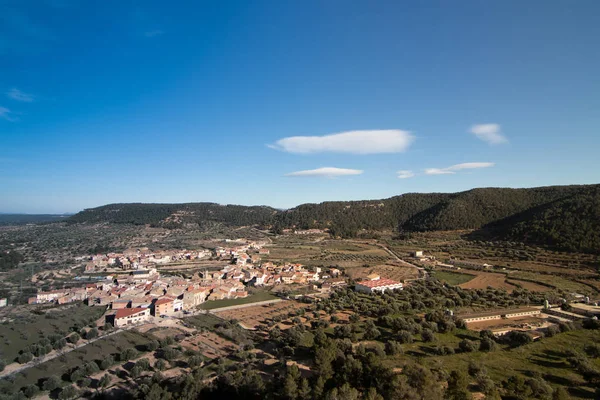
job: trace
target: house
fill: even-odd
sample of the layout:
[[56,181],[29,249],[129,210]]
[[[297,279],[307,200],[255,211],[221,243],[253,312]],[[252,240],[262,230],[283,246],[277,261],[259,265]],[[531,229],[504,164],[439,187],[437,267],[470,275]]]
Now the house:
[[296,277],[296,273],[292,272],[285,272],[281,274],[281,281],[285,284],[289,284],[293,283],[293,282]]
[[187,310],[192,309],[201,304],[205,302],[211,289],[209,288],[200,288],[196,289],[189,290],[183,293],[183,309]]
[[388,279],[381,279],[363,281],[355,284],[355,290],[359,292],[370,293],[380,292],[381,294],[387,290],[391,290],[402,289],[403,287],[402,283],[398,282]]
[[7,298],[1,298],[0,301],[0,307],[6,307],[7,305]]
[[165,315],[170,315],[174,313],[174,299],[167,297],[156,299],[152,306],[153,316],[159,317]]
[[150,316],[150,309],[146,308],[127,308],[118,310],[114,315],[114,326],[118,328],[119,327],[135,324],[147,321]]
[[119,299],[112,302],[112,306],[111,306],[113,310],[117,310],[125,308],[127,308],[130,306],[131,300],[129,299]]
[[270,254],[270,250],[265,248],[262,248],[259,250],[259,254],[262,255],[266,255]]
[[415,258],[419,258],[423,257],[423,251],[413,251],[409,253],[411,254],[410,255]]

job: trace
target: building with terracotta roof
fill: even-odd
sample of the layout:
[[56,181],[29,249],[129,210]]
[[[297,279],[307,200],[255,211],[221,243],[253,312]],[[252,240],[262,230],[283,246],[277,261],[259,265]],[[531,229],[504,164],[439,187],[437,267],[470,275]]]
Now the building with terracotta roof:
[[378,292],[382,293],[388,290],[397,290],[403,288],[403,284],[399,282],[393,280],[387,279],[378,279],[374,280],[362,281],[355,284],[355,289],[357,292],[372,293]]
[[135,324],[147,321],[150,316],[150,309],[146,308],[126,308],[118,310],[114,316],[114,327],[120,327]]
[[158,299],[153,303],[152,308],[154,316],[159,317],[165,315],[170,315],[174,313],[174,300],[168,297],[164,297]]

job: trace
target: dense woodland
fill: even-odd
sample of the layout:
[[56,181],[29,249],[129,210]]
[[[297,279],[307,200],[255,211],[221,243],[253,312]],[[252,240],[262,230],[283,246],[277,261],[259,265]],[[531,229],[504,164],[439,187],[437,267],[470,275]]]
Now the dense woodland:
[[150,225],[177,228],[183,227],[186,223],[197,224],[202,224],[206,222],[220,222],[236,226],[259,225],[270,223],[276,210],[265,206],[255,206],[221,205],[214,203],[155,204],[134,203],[112,204],[85,210],[69,218],[68,223],[88,223],[103,222],[122,223],[140,225]]
[[559,186],[524,189],[484,188],[451,194],[432,193],[428,194],[411,193],[380,200],[337,202],[326,202],[318,204],[304,204],[289,210],[283,211],[264,206],[250,207],[209,203],[163,204],[113,204],[85,210],[69,218],[69,223],[86,223],[105,222],[160,226],[168,228],[184,228],[190,224],[200,226],[208,222],[219,222],[234,226],[254,225],[271,228],[276,233],[286,228],[305,229],[315,228],[328,229],[332,235],[344,238],[356,237],[371,231],[382,230],[397,230],[401,232],[469,229],[477,231],[468,238],[490,238],[544,245],[564,250],[600,253],[600,185]]

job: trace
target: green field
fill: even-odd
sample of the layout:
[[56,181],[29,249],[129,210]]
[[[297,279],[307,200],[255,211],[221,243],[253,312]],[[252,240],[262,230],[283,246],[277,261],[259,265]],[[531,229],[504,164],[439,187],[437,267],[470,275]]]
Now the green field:
[[[583,347],[587,344],[600,342],[600,331],[588,330],[577,330],[556,335],[518,348],[510,349],[505,347],[493,352],[483,352],[461,353],[443,356],[431,355],[431,351],[434,346],[447,344],[455,348],[461,339],[457,336],[464,337],[469,336],[471,340],[477,339],[477,333],[470,331],[458,330],[453,334],[436,334],[436,343],[425,343],[417,341],[411,344],[403,345],[404,355],[387,358],[385,363],[393,367],[397,367],[411,358],[416,358],[425,365],[431,367],[442,365],[446,371],[459,370],[466,371],[470,361],[476,362],[484,366],[493,380],[499,382],[519,373],[525,376],[532,372],[540,372],[548,382],[555,387],[559,384],[568,387],[572,398],[594,398],[592,387],[587,387],[583,378],[572,369],[567,360],[567,350],[573,350],[584,354]],[[594,359],[595,366],[600,367],[600,359]]]
[[18,355],[21,350],[47,336],[53,334],[62,334],[66,335],[75,327],[80,328],[93,322],[102,316],[105,311],[105,307],[88,307],[81,302],[42,310],[38,307],[22,306],[7,315],[8,321],[0,324],[0,358],[4,359],[7,363],[11,363]]
[[436,270],[432,275],[434,277],[445,283],[452,285],[459,285],[467,282],[471,280],[476,277],[474,275],[445,271],[440,270]]
[[[15,393],[20,389],[25,386],[32,383],[37,383],[53,375],[61,378],[72,369],[89,361],[101,360],[111,354],[117,354],[127,348],[134,348],[139,345],[147,343],[150,339],[143,335],[134,331],[124,331],[65,354],[52,360],[40,364],[14,375],[14,379],[4,379],[0,380],[0,393],[5,394]],[[65,385],[70,382],[64,382]]]
[[245,298],[231,299],[208,301],[200,305],[200,308],[206,310],[210,310],[219,308],[252,303],[265,301],[279,299],[269,292],[264,291],[260,291]]

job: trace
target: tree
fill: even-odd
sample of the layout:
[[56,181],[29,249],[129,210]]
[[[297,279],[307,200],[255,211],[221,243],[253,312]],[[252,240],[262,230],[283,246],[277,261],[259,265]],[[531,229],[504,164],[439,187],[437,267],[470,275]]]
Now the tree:
[[298,398],[302,400],[309,400],[311,392],[309,383],[307,379],[306,378],[302,378],[299,385],[298,390]]
[[559,387],[555,389],[552,395],[552,400],[567,400],[571,399],[569,394],[565,388],[561,386],[559,386]]
[[43,390],[48,391],[52,391],[60,387],[61,383],[61,380],[56,376],[52,375],[47,379],[43,382],[42,387]]
[[468,384],[467,378],[463,372],[455,370],[451,372],[448,382],[448,386],[446,392],[445,398],[451,400],[468,400],[472,398],[470,393],[467,388]]
[[497,346],[496,342],[493,340],[489,338],[485,337],[480,342],[479,350],[482,351],[487,352],[496,350]]
[[478,347],[476,343],[472,341],[467,339],[464,339],[459,342],[459,349],[463,352],[471,352],[476,351]]
[[38,386],[33,384],[29,384],[22,389],[24,394],[27,398],[33,398],[39,391],[39,390]]
[[511,347],[518,347],[527,344],[531,343],[533,340],[532,336],[526,332],[518,331],[512,331],[503,336],[504,338]]
[[131,377],[135,378],[134,379],[139,377],[143,371],[143,369],[137,365],[133,367],[130,372]]
[[77,397],[79,393],[78,393],[77,389],[73,386],[67,386],[60,392],[59,397],[60,400],[69,400]]
[[413,342],[413,335],[408,331],[404,330],[397,333],[397,341],[402,344],[409,344]]
[[372,387],[371,386],[363,396],[363,400],[384,400],[383,396],[380,395],[375,388]]
[[588,354],[587,355],[593,358],[599,358],[600,356],[600,344],[594,343],[590,344],[589,344],[584,347],[584,351]]
[[158,359],[155,363],[154,367],[159,371],[162,371],[166,369],[167,367],[167,363],[162,359]]
[[401,344],[395,341],[391,340],[385,343],[385,351],[387,355],[393,355],[402,354],[403,350]]
[[32,354],[28,352],[23,352],[25,353],[20,354],[18,358],[17,359],[18,363],[23,364],[27,363],[33,360],[33,358],[34,358]]
[[100,362],[100,366],[99,364],[101,370],[106,370],[110,368],[115,362],[114,357],[111,355],[109,355]]
[[69,343],[76,344],[81,338],[80,336],[76,331],[69,336],[68,337],[67,339]]
[[96,328],[92,328],[86,332],[85,337],[88,340],[90,340],[98,337],[99,333],[97,329]]
[[431,342],[435,341],[435,335],[433,331],[429,329],[424,329],[421,333],[421,337],[424,343],[425,342]]
[[104,374],[100,380],[99,383],[99,387],[103,389],[107,388],[110,384],[112,380],[111,376],[108,374]]

